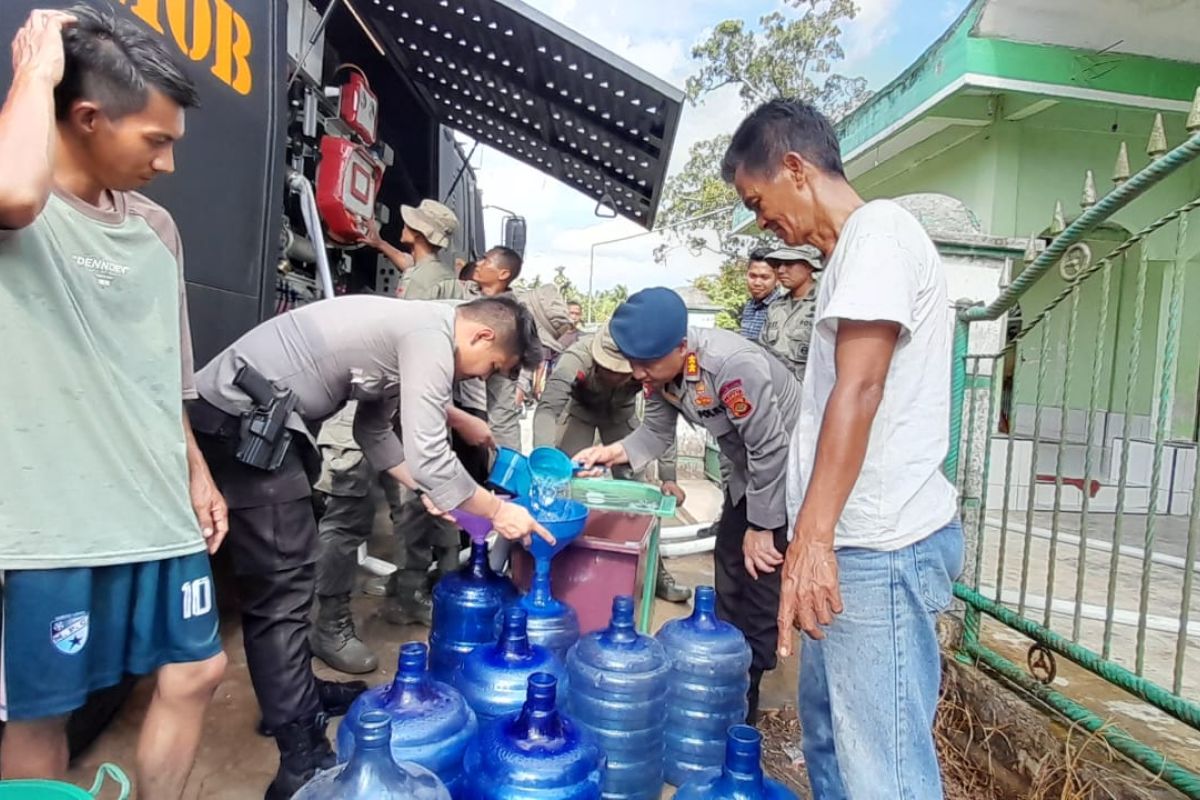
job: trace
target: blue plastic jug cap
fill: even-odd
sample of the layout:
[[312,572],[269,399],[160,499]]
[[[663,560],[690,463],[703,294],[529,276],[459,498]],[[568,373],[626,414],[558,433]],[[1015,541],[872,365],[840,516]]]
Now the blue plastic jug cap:
[[391,718],[384,711],[372,710],[363,713],[359,720],[358,728],[355,735],[356,747],[372,747],[387,746],[390,741],[391,731]]
[[612,624],[633,625],[634,610],[635,606],[632,596],[626,595],[619,595],[613,598],[612,611]]
[[424,674],[427,669],[427,662],[428,650],[426,644],[418,642],[410,642],[403,645],[400,650],[398,665],[398,674],[414,677]]
[[627,644],[637,641],[637,635],[634,624],[634,602],[632,597],[627,595],[614,596],[610,626],[603,637],[609,642],[615,644]]
[[700,586],[695,589],[695,611],[701,613],[710,614],[715,613],[716,592],[714,588],[710,586]]
[[761,769],[761,746],[762,736],[756,728],[743,724],[738,724],[730,727],[727,732],[726,765],[727,769],[733,774],[752,775],[758,773]]
[[529,652],[528,629],[528,613],[518,605],[511,605],[504,610],[503,627],[498,645],[499,649],[505,653],[514,656],[528,656]]
[[537,672],[530,676],[528,685],[527,706],[532,710],[548,712],[554,710],[555,706],[557,689],[557,679],[551,673]]
[[472,541],[469,565],[469,570],[475,577],[480,578],[486,577],[491,571],[488,559],[488,546],[486,541]]

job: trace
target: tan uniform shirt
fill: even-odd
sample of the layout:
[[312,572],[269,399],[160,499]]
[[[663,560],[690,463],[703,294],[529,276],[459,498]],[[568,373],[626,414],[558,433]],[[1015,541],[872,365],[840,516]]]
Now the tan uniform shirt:
[[768,308],[766,321],[758,341],[786,364],[798,380],[803,381],[814,324],[818,283],[814,281],[808,293],[802,299],[794,299],[789,295],[775,300]]
[[629,383],[612,389],[600,383],[595,373],[595,365],[588,336],[570,347],[559,358],[552,373],[547,379],[534,416],[533,435],[535,445],[553,445],[558,424],[566,414],[589,424],[598,425],[605,420],[630,418],[636,414],[637,397],[643,390],[638,383]]
[[[391,298],[368,295],[350,295],[320,301],[268,320],[244,335],[196,374],[199,395],[228,414],[239,415],[251,408],[251,401],[232,381],[242,364],[249,364],[279,387],[292,390],[298,398],[297,413],[290,427],[302,431],[333,416],[350,400],[359,400],[352,434],[373,466],[381,471],[406,462],[416,482],[440,508],[457,508],[477,488],[450,448],[446,431],[454,380],[454,306],[448,303],[419,301],[400,303]],[[399,408],[400,436],[393,429],[392,418]]]
[[412,300],[425,300],[436,299],[439,285],[446,281],[452,281],[455,277],[455,272],[453,267],[445,263],[437,256],[428,256],[416,262],[405,274],[397,296]]
[[[533,446],[557,446],[559,425],[568,417],[590,426],[602,429],[606,424],[635,420],[638,395],[643,393],[643,387],[634,381],[612,389],[600,382],[596,374],[595,363],[591,350],[592,335],[585,335],[559,357],[538,401],[533,423]],[[672,448],[659,459],[659,478],[664,481],[677,480],[675,452]],[[635,421],[630,423],[630,428],[637,427]]]
[[800,411],[800,384],[783,363],[737,333],[718,329],[689,328],[687,337],[688,353],[681,381],[653,394],[647,401],[642,425],[622,442],[634,470],[639,470],[664,453],[674,441],[677,420],[681,413],[686,420],[713,433],[723,455],[732,463],[726,489],[735,503],[746,497],[748,520],[752,526],[767,531],[786,525],[785,493],[787,456],[790,432]]

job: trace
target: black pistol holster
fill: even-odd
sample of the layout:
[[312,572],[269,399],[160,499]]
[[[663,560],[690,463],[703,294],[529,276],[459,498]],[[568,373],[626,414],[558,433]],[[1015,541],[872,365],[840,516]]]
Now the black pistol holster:
[[234,376],[233,384],[247,394],[254,401],[254,407],[242,416],[235,457],[239,461],[250,466],[267,471],[274,471],[280,466],[292,439],[292,432],[286,428],[286,422],[296,407],[297,399],[293,391],[279,389],[251,366],[243,365]]

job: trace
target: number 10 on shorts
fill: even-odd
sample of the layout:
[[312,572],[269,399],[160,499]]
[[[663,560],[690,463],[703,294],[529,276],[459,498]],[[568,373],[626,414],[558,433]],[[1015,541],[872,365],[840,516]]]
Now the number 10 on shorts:
[[183,619],[185,620],[206,615],[211,611],[213,595],[211,579],[207,576],[183,583],[181,587],[183,598]]

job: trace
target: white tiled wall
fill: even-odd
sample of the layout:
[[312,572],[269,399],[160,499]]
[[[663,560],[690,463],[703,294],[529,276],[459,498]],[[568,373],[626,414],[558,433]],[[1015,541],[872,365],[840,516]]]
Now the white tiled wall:
[[[986,495],[987,508],[997,510],[1003,506],[1005,479],[1009,477],[1008,506],[1011,512],[1026,510],[1030,496],[1030,468],[1034,453],[1033,442],[1027,438],[1013,438],[997,437],[992,443]],[[1107,452],[1093,445],[1064,444],[1062,476],[1068,478],[1082,478],[1088,450],[1092,452],[1094,475],[1103,484],[1089,503],[1090,511],[1097,513],[1114,513],[1116,509],[1121,458],[1126,443],[1117,437]],[[1195,444],[1167,442],[1162,449],[1162,470],[1155,505],[1156,514],[1187,515],[1190,511],[1197,467],[1197,450]],[[1129,443],[1129,461],[1124,499],[1125,510],[1129,513],[1146,513],[1150,506],[1150,488],[1154,458],[1154,446],[1152,441],[1131,439]],[[1058,442],[1041,441],[1037,449],[1037,475],[1057,475]],[[1050,482],[1033,486],[1034,511],[1053,511],[1056,486]],[[1080,511],[1084,494],[1076,486],[1064,485],[1061,490],[1059,508],[1064,511]],[[1013,463],[1011,477],[1005,474],[1010,452]]]

